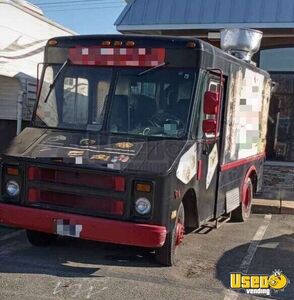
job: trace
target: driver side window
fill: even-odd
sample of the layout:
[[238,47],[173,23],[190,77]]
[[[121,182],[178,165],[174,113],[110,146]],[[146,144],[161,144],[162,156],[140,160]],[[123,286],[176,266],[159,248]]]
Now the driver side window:
[[152,117],[156,111],[156,102],[155,98],[157,85],[153,82],[134,81],[134,76],[130,77],[121,77],[118,82],[116,89],[114,98],[112,100],[111,114],[110,118],[111,130],[117,132],[127,132],[141,126],[146,126],[142,124]]
[[169,69],[161,69],[142,75],[136,70],[128,70],[120,72],[115,90],[115,94],[111,101],[109,120],[109,129],[113,132],[120,132],[145,135],[165,136],[176,137],[182,136],[185,132],[186,126],[188,122],[194,83],[195,79],[195,72],[190,70],[180,70],[171,68]]

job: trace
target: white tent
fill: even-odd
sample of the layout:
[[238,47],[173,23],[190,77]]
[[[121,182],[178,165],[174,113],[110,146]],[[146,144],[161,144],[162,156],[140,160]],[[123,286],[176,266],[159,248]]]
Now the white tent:
[[11,0],[0,0],[0,99],[0,122],[4,120],[18,120],[17,132],[21,131],[21,121],[30,119],[32,110],[36,99],[36,87],[37,65],[43,61],[44,47],[48,39],[57,36],[72,35],[74,32],[61,26],[45,17],[41,9],[30,3],[22,0],[13,1]]

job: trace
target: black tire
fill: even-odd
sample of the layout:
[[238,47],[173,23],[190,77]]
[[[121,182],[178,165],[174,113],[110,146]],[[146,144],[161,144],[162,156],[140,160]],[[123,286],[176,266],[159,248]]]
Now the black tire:
[[248,180],[244,183],[244,187],[245,193],[241,192],[241,202],[238,208],[236,208],[233,212],[232,210],[231,219],[232,221],[241,222],[246,222],[249,218],[251,213],[253,194],[253,186],[252,182],[250,178],[248,178]]
[[44,233],[36,231],[28,230],[26,232],[28,240],[33,246],[41,247],[45,247],[50,245],[54,243],[57,239],[57,235]]
[[[175,224],[172,231],[167,234],[165,243],[162,247],[155,250],[155,258],[157,262],[163,265],[168,266],[172,266],[176,264],[177,260],[177,249],[178,247],[181,243],[184,232],[183,231],[180,239],[179,236],[178,230],[184,230],[184,207],[182,203],[181,203],[178,210],[176,219]],[[181,225],[178,226],[179,222]]]

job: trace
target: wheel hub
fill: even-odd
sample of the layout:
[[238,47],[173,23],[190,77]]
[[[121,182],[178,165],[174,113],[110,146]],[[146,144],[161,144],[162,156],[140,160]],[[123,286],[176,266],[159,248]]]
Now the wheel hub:
[[244,200],[243,198],[243,203],[246,209],[248,209],[250,207],[251,203],[251,191],[249,186],[248,186],[245,191]]

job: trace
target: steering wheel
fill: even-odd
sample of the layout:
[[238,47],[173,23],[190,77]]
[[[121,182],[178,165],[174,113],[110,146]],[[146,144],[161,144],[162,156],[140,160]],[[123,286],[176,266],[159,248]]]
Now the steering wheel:
[[184,128],[185,126],[185,125],[178,117],[165,113],[161,113],[152,117],[148,122],[152,127],[163,127],[164,124],[177,124],[178,128]]

